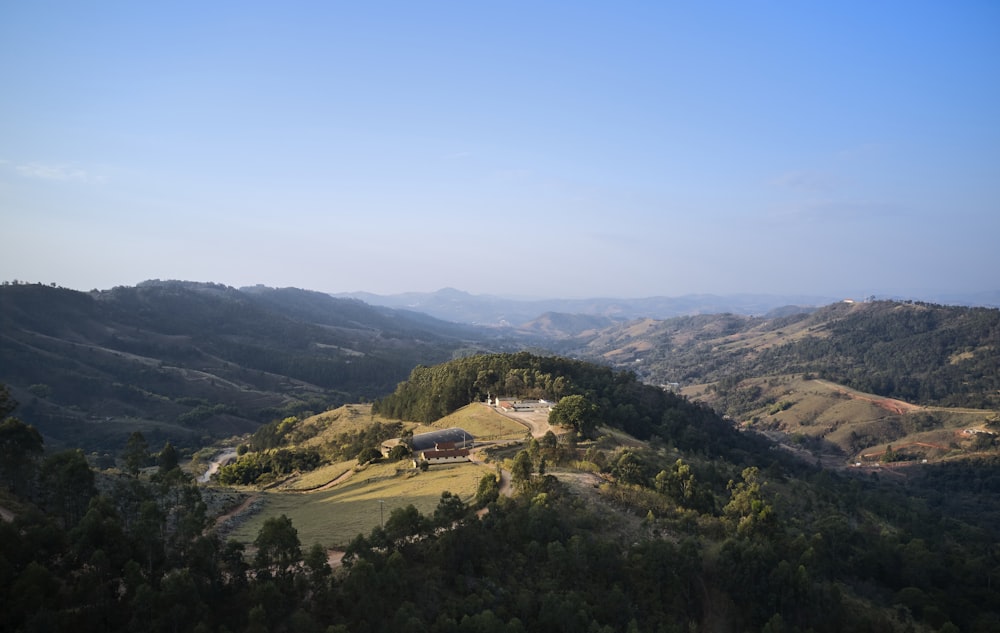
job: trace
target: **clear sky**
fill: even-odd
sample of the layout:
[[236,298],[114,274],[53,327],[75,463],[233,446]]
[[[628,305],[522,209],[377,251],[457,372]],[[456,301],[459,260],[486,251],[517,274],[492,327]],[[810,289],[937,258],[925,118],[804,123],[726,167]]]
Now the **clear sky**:
[[159,278],[385,293],[454,287],[475,293],[557,297],[754,293],[840,295],[994,291],[1000,289],[1000,3],[955,1],[505,2],[40,2],[0,2],[0,279],[50,283],[86,290]]

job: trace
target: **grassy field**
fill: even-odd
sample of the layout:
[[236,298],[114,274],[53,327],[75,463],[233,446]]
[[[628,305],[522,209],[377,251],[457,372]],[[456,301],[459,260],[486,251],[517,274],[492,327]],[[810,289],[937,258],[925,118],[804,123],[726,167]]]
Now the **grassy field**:
[[308,493],[288,491],[263,492],[264,508],[231,534],[231,538],[246,543],[252,543],[266,518],[283,514],[289,517],[298,531],[300,540],[305,547],[317,542],[328,548],[343,547],[359,533],[366,534],[381,522],[380,508],[387,519],[393,509],[412,504],[425,514],[432,514],[443,491],[450,491],[468,502],[473,498],[480,478],[492,469],[473,464],[458,464],[432,467],[426,472],[406,470],[397,474],[397,469],[405,467],[406,461],[370,466],[330,490]]
[[466,406],[435,422],[432,426],[439,429],[444,428],[458,427],[464,429],[480,440],[507,439],[519,439],[525,436],[527,432],[526,427],[498,413],[490,406],[480,403],[475,403]]
[[[443,491],[450,491],[468,502],[473,498],[481,477],[493,469],[473,464],[435,466],[424,472],[408,469],[409,462],[371,464],[330,489],[316,490],[357,467],[356,459],[329,464],[289,480],[274,489],[261,492],[262,508],[230,535],[238,541],[252,543],[266,518],[283,514],[290,516],[304,546],[317,542],[327,547],[343,547],[359,533],[367,533],[395,508],[412,504],[425,514],[433,513]],[[405,428],[411,428],[417,434],[443,428],[461,427],[481,440],[522,439],[526,434],[526,427],[500,414],[484,404],[471,404],[428,426],[404,422]],[[295,432],[303,438],[299,445],[321,447],[342,433],[354,432],[376,421],[393,422],[372,414],[370,405],[348,405],[304,420]]]

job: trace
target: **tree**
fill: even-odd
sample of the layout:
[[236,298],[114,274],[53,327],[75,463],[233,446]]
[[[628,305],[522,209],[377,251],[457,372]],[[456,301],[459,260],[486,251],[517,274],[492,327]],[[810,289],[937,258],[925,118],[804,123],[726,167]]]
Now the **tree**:
[[123,456],[126,472],[137,478],[140,469],[148,463],[149,459],[149,446],[141,432],[135,431],[129,436]]
[[[43,440],[40,434],[33,426],[25,424],[16,418],[6,417],[0,424],[0,476],[11,492],[18,494],[26,492],[34,476],[36,468],[36,460],[43,452]],[[0,409],[13,410],[8,404],[2,403]]]
[[548,430],[543,436],[540,441],[541,447],[545,449],[555,449],[558,444],[558,439],[552,431]]
[[411,456],[412,452],[410,448],[407,444],[401,442],[392,447],[387,458],[391,461],[399,461],[407,458]]
[[408,504],[406,507],[393,509],[385,523],[384,530],[386,537],[390,543],[399,541],[408,537],[417,535],[421,533],[426,525],[426,520],[416,507],[412,504]]
[[526,450],[521,450],[516,454],[511,467],[511,480],[514,485],[520,489],[524,487],[531,479],[533,468],[532,460],[529,454]]
[[62,518],[68,528],[74,525],[84,516],[91,498],[96,492],[94,485],[94,476],[81,449],[65,451],[51,455],[43,462],[40,472],[40,481],[47,510]]
[[281,576],[287,576],[291,570],[302,558],[300,543],[297,531],[294,527],[290,518],[283,514],[278,517],[273,517],[266,519],[253,544],[257,549],[254,561],[257,572],[266,574],[274,572]]
[[645,471],[645,465],[639,456],[632,451],[625,449],[620,455],[612,469],[612,474],[622,482],[627,484],[638,485],[644,485],[646,480]]
[[373,447],[365,447],[357,456],[358,465],[363,465],[381,459],[382,455],[381,451],[377,448]]
[[725,515],[736,522],[737,533],[742,536],[747,536],[766,532],[776,521],[773,507],[764,500],[762,493],[758,467],[748,467],[742,471],[742,481],[738,483],[730,480],[728,487],[731,492],[730,500],[723,510]]
[[441,495],[439,502],[434,512],[434,521],[437,525],[444,526],[449,526],[453,523],[462,519],[466,512],[466,506],[459,496],[455,495],[448,491],[444,491]]
[[332,572],[331,568],[329,564],[326,550],[318,543],[314,543],[307,551],[303,560],[305,567],[308,571],[313,583],[314,587],[318,587],[320,583],[330,576]]
[[171,443],[167,441],[158,456],[159,474],[165,474],[179,467],[179,463],[177,453]]
[[596,428],[598,408],[583,396],[578,394],[563,397],[552,409],[549,416],[550,424],[573,428],[583,437],[591,437]]
[[893,448],[891,444],[889,444],[880,459],[881,462],[886,463],[890,463],[898,460],[896,451]]
[[496,476],[491,473],[486,473],[480,480],[476,494],[476,504],[483,507],[498,499],[500,491],[499,482]]

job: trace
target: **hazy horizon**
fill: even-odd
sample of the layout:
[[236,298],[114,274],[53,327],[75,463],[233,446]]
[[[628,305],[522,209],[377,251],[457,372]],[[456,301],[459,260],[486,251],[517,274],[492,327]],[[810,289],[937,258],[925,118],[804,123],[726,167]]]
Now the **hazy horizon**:
[[160,278],[386,295],[454,287],[476,295],[571,298],[757,294],[846,297],[967,295],[1000,291],[1000,117],[996,116],[1000,70],[1000,6],[993,3],[855,2],[821,4],[663,3],[346,4],[180,3],[130,4],[51,2],[0,7],[0,69],[0,206],[6,240],[0,255],[0,277],[90,290]]

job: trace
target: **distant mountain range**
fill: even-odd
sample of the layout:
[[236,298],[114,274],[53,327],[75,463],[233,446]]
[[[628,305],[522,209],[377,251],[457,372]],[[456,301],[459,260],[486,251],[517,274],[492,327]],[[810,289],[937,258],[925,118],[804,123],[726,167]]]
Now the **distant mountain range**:
[[546,299],[532,300],[507,298],[491,295],[475,295],[450,287],[430,293],[406,293],[390,295],[379,295],[365,292],[341,293],[333,296],[357,299],[371,305],[419,311],[440,319],[456,322],[482,325],[520,327],[548,313],[604,317],[615,322],[643,318],[666,319],[671,317],[705,314],[731,313],[745,315],[766,315],[778,310],[794,312],[801,308],[810,308],[829,304],[844,298],[819,296],[744,294],[721,296],[706,294],[698,294],[675,297],[654,297],[631,299],[597,298],[589,299]]
[[199,444],[202,438],[240,434],[277,418],[385,396],[418,365],[431,365],[474,353],[530,350],[627,367],[652,384],[726,382],[746,376],[812,372],[883,395],[952,405],[995,406],[996,364],[989,353],[998,348],[995,310],[919,309],[914,304],[866,303],[833,330],[829,319],[851,304],[813,297],[746,295],[726,297],[703,295],[672,298],[527,301],[475,295],[451,289],[386,297],[356,293],[351,298],[292,288],[247,287],[240,289],[210,283],[156,280],[110,290],[83,292],[37,284],[0,284],[0,380],[22,406],[17,413],[44,432],[48,446],[108,447],[123,443],[132,430],[142,429],[154,444],[170,438],[178,447]]

